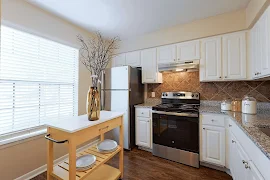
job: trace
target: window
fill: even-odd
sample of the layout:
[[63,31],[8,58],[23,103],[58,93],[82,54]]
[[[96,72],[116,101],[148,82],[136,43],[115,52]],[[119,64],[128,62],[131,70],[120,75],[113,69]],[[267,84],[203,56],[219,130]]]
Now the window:
[[1,48],[0,71],[0,139],[9,135],[25,132],[30,132],[34,129],[40,129],[47,120],[62,119],[69,116],[78,115],[78,49],[73,48],[53,41],[11,28],[6,26],[1,26]]

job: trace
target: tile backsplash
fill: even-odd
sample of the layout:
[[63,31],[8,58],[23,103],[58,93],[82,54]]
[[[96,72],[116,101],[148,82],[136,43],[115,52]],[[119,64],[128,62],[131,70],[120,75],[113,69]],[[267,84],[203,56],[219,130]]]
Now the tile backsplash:
[[156,92],[156,98],[160,98],[162,92],[175,91],[184,91],[199,92],[202,100],[207,100],[220,101],[224,99],[229,99],[239,98],[243,99],[244,95],[248,95],[253,97],[257,99],[257,101],[262,102],[270,102],[270,81],[243,81],[221,82],[199,82],[199,72],[177,72],[173,73],[163,73],[163,84],[148,84],[148,97],[151,97],[151,92]]

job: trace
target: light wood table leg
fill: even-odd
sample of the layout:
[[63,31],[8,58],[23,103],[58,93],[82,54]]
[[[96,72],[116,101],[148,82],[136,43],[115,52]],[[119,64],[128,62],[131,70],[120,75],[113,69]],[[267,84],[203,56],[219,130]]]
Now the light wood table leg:
[[[51,141],[47,141],[47,180],[52,180],[52,176],[51,175],[53,171],[53,158],[54,160],[53,153],[54,153],[53,150],[53,142]],[[47,131],[49,134],[50,129],[49,131],[49,127]]]
[[68,144],[69,150],[69,180],[76,180],[76,145],[74,144],[72,139],[70,139],[68,143],[70,144]]
[[103,141],[104,139],[104,134],[101,134],[100,137],[100,141]]
[[122,117],[122,124],[119,128],[119,145],[121,146],[121,150],[119,154],[119,169],[121,172],[121,177],[120,175],[121,180],[123,178],[124,168],[123,159],[124,161],[124,148],[123,150],[124,142],[124,134],[123,119],[123,115]]

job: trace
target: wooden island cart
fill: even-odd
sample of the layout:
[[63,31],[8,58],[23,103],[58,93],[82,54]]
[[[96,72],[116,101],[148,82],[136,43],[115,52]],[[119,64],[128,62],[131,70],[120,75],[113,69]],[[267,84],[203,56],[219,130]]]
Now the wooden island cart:
[[[87,119],[87,115],[78,116],[64,121],[53,121],[46,123],[47,127],[47,132],[48,134],[44,137],[48,140],[47,145],[47,179],[52,180],[53,177],[57,179],[66,180],[114,180],[119,178],[123,178],[123,114],[125,113],[106,111],[101,111],[100,119],[96,121],[90,121]],[[105,133],[119,126],[119,144],[117,150],[111,153],[101,153],[97,151],[96,144],[86,149],[76,153],[76,147],[96,137],[100,136],[100,141],[104,140],[104,133]],[[96,156],[96,162],[94,166],[90,169],[82,172],[76,171],[76,158],[80,156],[86,154],[91,154]],[[67,144],[69,154],[69,158],[62,162],[58,164],[53,164],[54,157],[53,156],[53,143],[63,143]],[[119,169],[110,166],[105,164],[105,163],[117,154],[119,152]]]

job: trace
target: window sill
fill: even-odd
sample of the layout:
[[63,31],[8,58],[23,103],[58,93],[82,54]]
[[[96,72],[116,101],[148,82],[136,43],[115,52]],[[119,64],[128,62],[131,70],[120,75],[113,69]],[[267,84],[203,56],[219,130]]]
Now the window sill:
[[45,127],[44,129],[43,129],[29,133],[28,133],[21,135],[16,136],[2,140],[0,142],[0,149],[4,149],[9,147],[12,146],[19,144],[35,139],[40,138],[44,136],[46,134],[47,130]]

